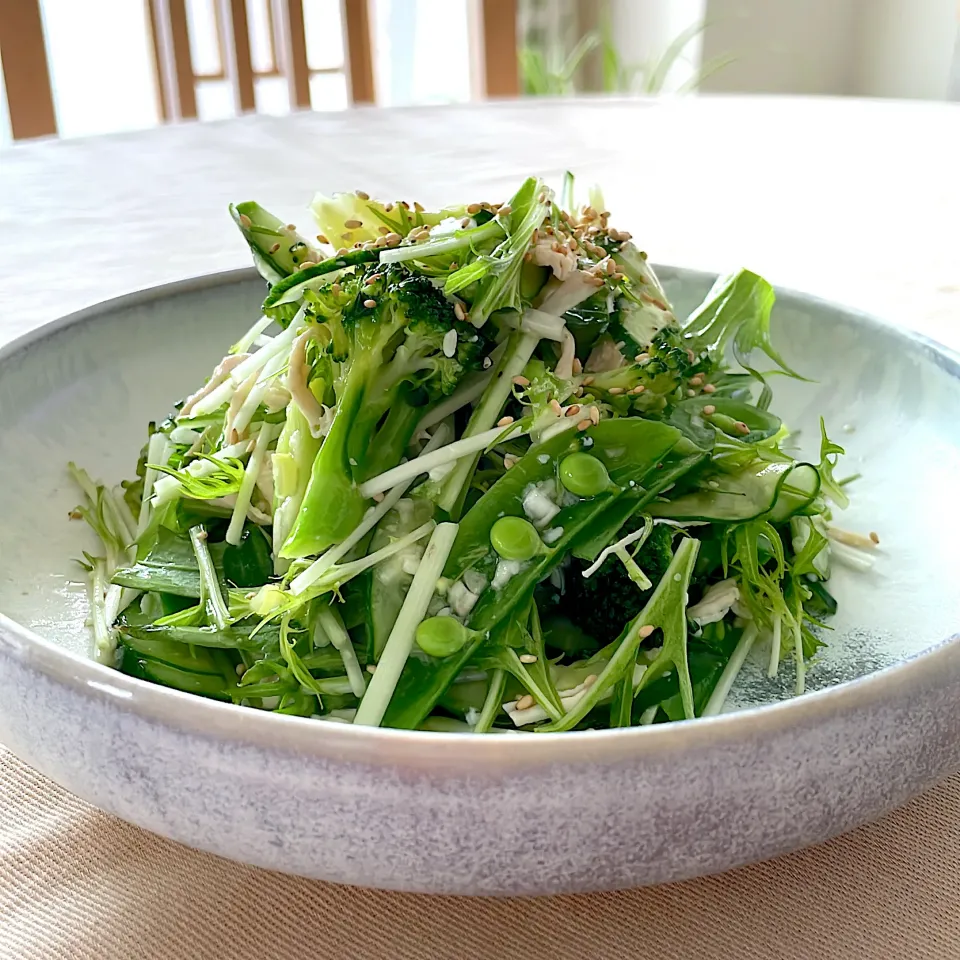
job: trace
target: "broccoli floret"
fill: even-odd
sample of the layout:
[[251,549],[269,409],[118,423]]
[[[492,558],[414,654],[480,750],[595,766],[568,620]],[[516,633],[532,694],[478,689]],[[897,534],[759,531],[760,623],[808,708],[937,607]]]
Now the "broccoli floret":
[[[669,527],[657,524],[634,558],[653,585],[649,590],[641,590],[628,574],[624,565],[617,556],[609,556],[598,571],[586,579],[582,574],[591,562],[573,557],[564,577],[564,591],[552,598],[555,604],[552,613],[563,616],[594,639],[598,648],[617,638],[629,621],[642,610],[672,559],[672,534]],[[644,526],[644,518],[634,518],[627,522],[617,535],[624,536]]]
[[345,537],[355,528],[367,507],[357,488],[361,481],[399,464],[417,425],[431,405],[454,390],[466,371],[480,368],[486,343],[472,326],[456,319],[453,306],[426,277],[414,275],[398,264],[383,269],[372,266],[360,274],[314,292],[309,302],[328,342],[328,353],[340,366],[334,385],[336,404],[333,422],[314,464],[300,512],[280,555],[291,559],[315,554]]

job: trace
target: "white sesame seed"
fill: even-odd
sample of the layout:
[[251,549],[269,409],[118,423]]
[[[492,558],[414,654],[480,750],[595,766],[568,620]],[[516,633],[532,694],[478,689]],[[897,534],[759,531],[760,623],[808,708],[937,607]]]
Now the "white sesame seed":
[[449,358],[455,355],[457,347],[457,331],[451,327],[444,336],[442,343],[442,350],[445,356]]
[[269,249],[269,253],[272,254],[276,253],[280,248],[280,243],[276,241]]
[[519,658],[522,663],[526,664],[530,664],[534,663],[538,661],[538,657],[536,655],[528,654],[522,654]]
[[655,631],[655,627],[651,625],[644,625],[639,629],[638,634],[641,638],[645,639],[649,637]]
[[454,312],[457,319],[461,321],[465,320],[465,315],[464,310],[462,305],[459,301],[454,303]]
[[688,389],[686,392],[687,397],[695,397],[697,392],[693,389]]
[[377,668],[375,664],[368,664],[366,668],[367,672],[373,676],[376,672]]
[[600,416],[598,408],[595,406],[591,406],[589,412],[590,417],[594,425],[597,425],[599,422]]
[[624,393],[624,388],[620,387],[613,387],[608,390],[608,394],[614,395],[618,395]]
[[514,422],[514,418],[508,415],[503,417],[495,424],[499,427],[504,427],[509,425]]
[[711,383],[707,383],[702,388],[704,393],[713,394],[717,389],[715,385]]
[[531,695],[527,694],[516,701],[516,711],[524,710],[528,709],[534,705],[535,701]]
[[592,422],[590,419],[584,419],[577,423],[577,431],[583,431],[587,429],[591,426]]
[[702,411],[705,416],[712,416],[716,411],[716,406],[709,404],[703,407]]
[[559,402],[555,399],[551,399],[549,404],[553,412],[558,416],[562,415],[562,408]]

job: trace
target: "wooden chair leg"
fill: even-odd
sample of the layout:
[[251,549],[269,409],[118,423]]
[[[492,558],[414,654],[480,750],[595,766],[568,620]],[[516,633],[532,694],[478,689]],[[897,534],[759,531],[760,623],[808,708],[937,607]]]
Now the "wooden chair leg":
[[288,82],[291,108],[309,109],[311,105],[310,81],[304,25],[303,0],[273,0],[271,8],[276,35],[278,66]]
[[482,45],[483,87],[486,97],[517,97],[520,91],[519,80],[517,21],[517,0],[481,0],[480,23]]
[[345,35],[346,60],[350,98],[353,103],[375,103],[375,91],[368,0],[343,0],[342,6]]
[[250,37],[246,4],[245,0],[219,0],[224,34],[223,41],[223,70],[231,84],[238,113],[254,112],[256,108],[255,91],[255,82],[252,64]]
[[15,140],[55,135],[58,129],[51,87],[39,0],[1,0],[0,5],[0,54],[12,134]]
[[191,57],[185,0],[148,0],[153,46],[157,76],[161,114],[164,120],[195,119],[197,115],[195,80]]

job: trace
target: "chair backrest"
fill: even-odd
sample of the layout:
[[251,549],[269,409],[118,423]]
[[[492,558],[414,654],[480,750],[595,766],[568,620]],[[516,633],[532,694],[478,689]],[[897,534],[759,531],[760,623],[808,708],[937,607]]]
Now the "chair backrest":
[[[303,0],[268,0],[267,30],[271,64],[265,68],[255,69],[251,51],[251,37],[246,0],[212,0],[221,69],[213,72],[198,72],[193,63],[187,0],[146,0],[147,26],[153,52],[159,115],[163,121],[197,118],[197,84],[228,80],[238,114],[256,111],[256,81],[262,77],[284,77],[292,109],[307,109],[311,106],[310,79],[316,73],[345,72],[351,104],[375,103],[375,90],[369,0],[341,0],[345,63],[340,67],[311,68],[308,62]],[[48,66],[40,0],[0,0],[0,53],[12,133],[15,140],[57,134],[57,121]],[[516,96],[519,91],[517,51],[517,0],[480,0],[475,32],[476,63],[483,78],[477,88],[490,97]]]

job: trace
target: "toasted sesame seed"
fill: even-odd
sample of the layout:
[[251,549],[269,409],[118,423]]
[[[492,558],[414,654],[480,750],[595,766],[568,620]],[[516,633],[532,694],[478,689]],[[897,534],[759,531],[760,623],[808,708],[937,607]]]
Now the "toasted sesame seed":
[[563,411],[561,406],[559,402],[555,399],[551,399],[549,404],[552,410],[557,416],[561,416]]
[[869,534],[870,540],[875,544],[879,544],[880,540],[878,534],[872,530]]
[[368,241],[361,244],[358,242],[357,246],[366,251],[372,250],[376,248],[376,243],[373,241]]
[[276,253],[280,248],[280,243],[276,241],[269,249],[269,253],[272,254]]
[[473,215],[479,213],[481,209],[481,205],[478,203],[470,203],[466,209],[468,214]]
[[356,196],[362,200],[370,200],[370,195],[364,191],[360,190],[355,191]]
[[632,234],[627,231],[619,231],[619,238],[621,242],[625,242],[632,239]]
[[638,395],[644,392],[646,388],[644,384],[639,384],[632,389],[631,394]]
[[245,228],[249,228],[252,226],[252,222],[248,215],[240,214],[239,219],[241,226]]
[[342,240],[349,242],[351,242],[353,235],[351,232],[347,232],[340,235]]
[[471,225],[472,221],[470,217],[464,217],[460,222],[461,228],[467,228]]
[[513,455],[507,454],[504,458],[504,468],[507,470],[511,469],[518,461],[519,458]]
[[392,202],[388,202],[384,207],[384,212],[389,212],[393,210],[395,206],[396,205]]
[[411,207],[408,201],[403,200],[399,201],[400,205],[406,210],[408,211],[412,208]]
[[526,387],[530,385],[530,380],[522,375],[519,375],[512,378],[512,383],[518,386]]
[[287,231],[294,232],[296,231],[296,227],[293,223],[288,223],[285,228]]
[[395,232],[391,232],[386,235],[385,239],[388,245],[392,247],[398,245],[403,239],[401,235]]
[[381,225],[378,229],[378,233],[382,235],[382,236],[386,236],[390,231],[388,227]]
[[504,427],[509,425],[514,422],[514,418],[508,415],[503,417],[495,424],[499,427]]
[[704,416],[712,416],[716,411],[716,406],[711,404],[707,404],[702,408],[702,412]]
[[376,240],[374,244],[375,248],[379,249],[387,247],[387,242],[385,236],[379,236]]
[[692,389],[688,389],[686,392],[687,397],[695,397],[696,395],[696,391]]
[[355,219],[351,219],[344,221],[344,225],[349,229],[357,229],[363,226],[362,221]]
[[620,387],[613,387],[608,390],[608,394],[614,395],[618,395],[624,393],[624,388]]
[[564,416],[571,417],[576,416],[580,411],[580,405],[574,404],[567,408]]
[[707,383],[702,388],[703,392],[710,394],[714,393],[717,389],[715,385],[711,383]]
[[735,429],[740,433],[744,435],[749,434],[750,429],[745,423],[741,421],[737,421],[735,425]]
[[652,635],[655,629],[655,627],[651,625],[644,625],[639,629],[638,634],[642,639],[645,639]]
[[454,303],[454,312],[457,319],[461,321],[465,320],[465,315],[464,310],[462,305],[459,301]]
[[580,375],[583,369],[581,360],[575,357],[573,361],[572,367],[574,375]]
[[690,379],[690,385],[696,387],[702,386],[703,380],[703,376],[698,374]]
[[594,425],[598,425],[600,418],[599,409],[595,406],[591,406],[589,410],[590,418]]
[[616,266],[615,262],[611,259],[607,259],[605,265],[605,272],[608,276],[612,276],[616,271]]
[[336,254],[339,258],[349,253],[349,250],[345,247],[341,247],[337,249]]
[[499,216],[508,216],[512,211],[512,207],[508,204],[506,204],[501,206],[497,212]]
[[516,710],[525,710],[534,706],[535,700],[531,695],[527,694],[516,701]]
[[534,663],[538,661],[538,657],[536,655],[528,654],[522,654],[519,658],[522,663],[526,664],[530,664]]
[[587,429],[592,425],[592,421],[589,419],[584,419],[579,421],[577,425],[577,431],[583,431]]
[[316,262],[309,260],[305,260],[299,265],[299,269],[304,269],[315,266]]
[[583,379],[582,384],[584,386],[588,386],[594,384],[595,378],[591,375],[589,375]]
[[329,240],[326,236],[322,234],[318,234],[316,237],[317,241],[322,244],[329,244]]
[[373,309],[372,308],[376,307],[377,303],[375,299],[369,298],[363,301],[363,305],[367,308]]

